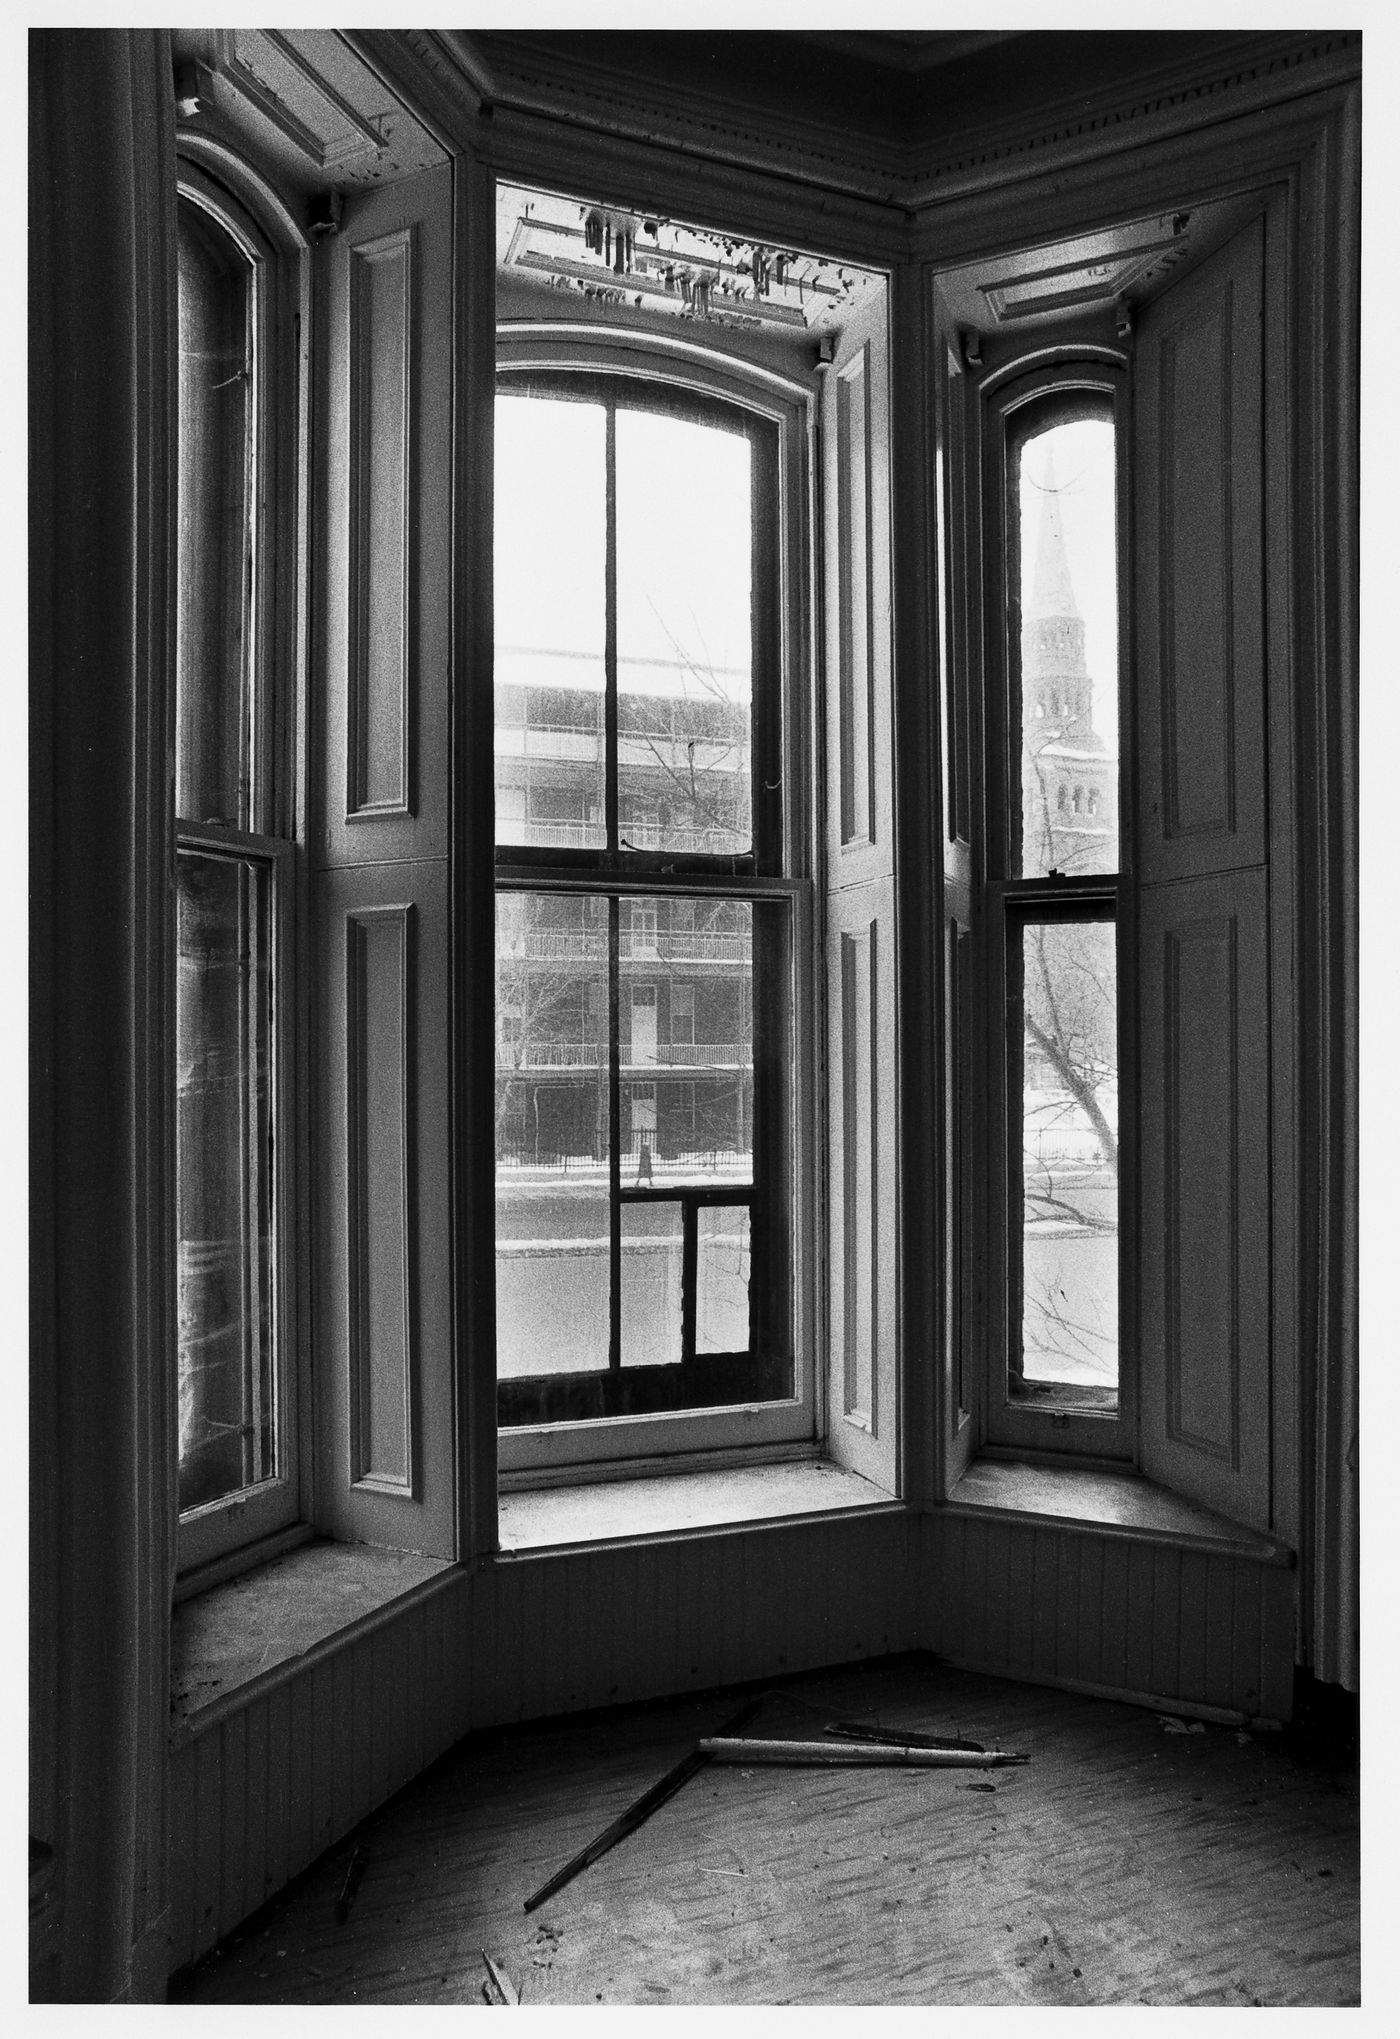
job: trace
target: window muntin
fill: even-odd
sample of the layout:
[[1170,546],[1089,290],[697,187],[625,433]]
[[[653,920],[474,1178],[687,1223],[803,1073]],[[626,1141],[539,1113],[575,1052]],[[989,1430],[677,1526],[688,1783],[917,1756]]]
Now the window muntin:
[[[778,426],[739,406],[651,380],[533,370],[501,377],[497,464],[532,462],[528,484],[503,475],[504,507],[497,526],[497,1011],[498,1421],[512,1428],[790,1400],[794,1382],[787,1215],[793,898],[755,892],[754,881],[781,879],[776,533]],[[577,533],[569,579],[577,614],[552,591],[523,635],[519,607],[547,563],[529,507],[545,497],[570,505],[564,523]],[[570,704],[555,683],[567,648],[579,675]],[[547,722],[557,738],[551,751],[533,738]]]
[[283,1245],[289,1216],[285,1073],[291,1032],[286,967],[292,899],[276,734],[272,532],[281,498],[273,472],[272,423],[279,348],[271,344],[275,258],[243,210],[193,174],[177,205],[179,363],[176,512],[176,1125],[178,1481],[182,1559],[194,1565],[294,1519],[296,1454]]

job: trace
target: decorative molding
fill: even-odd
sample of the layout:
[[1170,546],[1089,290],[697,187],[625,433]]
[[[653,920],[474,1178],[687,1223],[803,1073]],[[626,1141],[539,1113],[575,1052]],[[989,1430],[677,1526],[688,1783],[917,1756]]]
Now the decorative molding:
[[413,989],[415,908],[409,903],[355,907],[346,918],[347,1268],[346,1293],[350,1474],[351,1486],[409,1499],[418,1498],[414,1444],[417,1365],[413,1260]]
[[938,134],[891,135],[843,121],[834,110],[822,119],[766,110],[738,116],[716,94],[611,69],[598,59],[570,59],[519,36],[447,30],[412,39],[413,59],[432,74],[436,91],[468,89],[484,109],[540,115],[563,125],[694,153],[910,210],[936,203],[960,190],[1131,145],[1140,129],[1181,129],[1231,116],[1240,106],[1279,96],[1280,81],[1299,94],[1357,75],[1361,36],[1349,31],[1305,38],[1274,34],[1194,64],[1132,85],[1104,88],[1086,110],[1077,97],[1059,118],[984,123],[951,149]]
[[349,270],[350,429],[349,668],[347,679],[346,817],[348,821],[411,816],[411,714],[412,458],[415,267],[415,229],[412,225],[351,248]]
[[[219,48],[218,71],[228,84],[277,129],[318,171],[333,171],[360,159],[377,156],[385,144],[385,137],[335,90],[318,68],[281,30],[216,30]],[[325,108],[329,116],[321,128],[310,124],[252,66],[247,58],[263,54],[262,46],[267,46],[305,96]]]

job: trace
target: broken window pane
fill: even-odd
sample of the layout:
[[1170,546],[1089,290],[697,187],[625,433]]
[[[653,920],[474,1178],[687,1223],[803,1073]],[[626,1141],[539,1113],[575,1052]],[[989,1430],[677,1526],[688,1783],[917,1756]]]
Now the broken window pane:
[[743,1352],[750,1348],[750,1213],[746,1206],[700,1205],[697,1211],[696,1291],[696,1353]]
[[683,1206],[679,1203],[627,1202],[622,1208],[620,1245],[621,1349],[621,1366],[678,1365],[682,1357]]

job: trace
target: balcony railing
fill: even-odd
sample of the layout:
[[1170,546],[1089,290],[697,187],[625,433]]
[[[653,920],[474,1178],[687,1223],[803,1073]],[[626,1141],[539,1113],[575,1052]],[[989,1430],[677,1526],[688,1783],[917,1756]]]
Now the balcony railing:
[[713,1043],[659,1043],[653,1048],[637,1052],[625,1043],[620,1050],[623,1070],[644,1069],[746,1069],[752,1064],[752,1044],[741,1042]]
[[[622,821],[619,831],[624,846],[637,851],[661,851],[675,854],[746,855],[752,844],[748,828],[697,828]],[[499,815],[497,819],[496,838],[501,845],[574,848],[604,848],[607,834],[601,821]]]
[[621,930],[619,936],[619,955],[622,960],[656,960],[668,962],[697,961],[749,963],[752,951],[751,935],[744,933],[703,934],[688,930],[659,930],[653,934],[634,929]]
[[[751,935],[744,933],[703,934],[685,930],[650,933],[626,928],[619,933],[619,955],[622,960],[655,963],[750,963],[752,951]],[[526,932],[502,944],[501,960],[607,964],[607,935],[602,931],[569,929]]]
[[[750,1071],[752,1064],[752,1042],[700,1043],[659,1043],[639,1050],[624,1042],[620,1049],[620,1066],[625,1073],[663,1074],[701,1070]],[[607,1068],[608,1046],[602,1042],[550,1041],[497,1041],[496,1072],[505,1074],[567,1069],[592,1070]]]

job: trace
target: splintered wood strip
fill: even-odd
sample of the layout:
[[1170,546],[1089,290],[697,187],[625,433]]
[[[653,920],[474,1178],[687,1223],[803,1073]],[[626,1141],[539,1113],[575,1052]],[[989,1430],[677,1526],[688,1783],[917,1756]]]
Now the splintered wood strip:
[[181,2000],[246,2003],[478,2003],[486,1947],[517,1985],[523,2006],[576,2004],[1339,2005],[1358,2001],[1356,1781],[1295,1760],[1279,1737],[1240,1738],[1228,1727],[1172,1736],[1149,1711],[907,1661],[805,1676],[763,1710],[775,1733],[813,1733],[812,1714],[1002,1743],[1030,1754],[1027,1766],[974,1773],[709,1768],[613,1853],[527,1918],[522,1898],[727,1709],[720,1694],[474,1738],[353,1838],[366,1848],[365,1874],[345,1925],[332,1915],[352,1843],[341,1844],[237,1939],[184,1978]]

